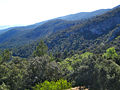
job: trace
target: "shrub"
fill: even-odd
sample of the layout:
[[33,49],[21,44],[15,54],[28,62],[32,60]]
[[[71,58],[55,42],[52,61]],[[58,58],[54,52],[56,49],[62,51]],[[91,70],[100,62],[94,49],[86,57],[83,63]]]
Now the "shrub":
[[53,81],[49,82],[50,81],[44,81],[43,83],[37,84],[34,88],[33,86],[33,90],[60,90],[67,89],[71,88],[71,83],[69,82],[66,81],[68,80],[59,79],[61,80],[55,81],[57,82]]
[[0,90],[9,90],[9,87],[3,82],[1,86],[0,84]]

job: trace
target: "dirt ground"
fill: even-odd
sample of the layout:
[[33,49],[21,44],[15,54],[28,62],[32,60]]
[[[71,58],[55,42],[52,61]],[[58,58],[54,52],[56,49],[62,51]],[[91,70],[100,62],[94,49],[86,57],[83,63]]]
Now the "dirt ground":
[[88,89],[83,86],[80,87],[76,87],[69,89],[66,90],[90,90]]

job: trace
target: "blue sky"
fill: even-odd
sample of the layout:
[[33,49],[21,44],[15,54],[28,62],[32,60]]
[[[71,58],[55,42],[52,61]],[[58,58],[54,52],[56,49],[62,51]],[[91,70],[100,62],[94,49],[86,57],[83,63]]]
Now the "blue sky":
[[0,26],[9,25],[27,25],[35,23],[46,20],[70,14],[81,12],[88,12],[93,11],[98,9],[102,9],[111,8],[116,6],[119,5],[120,1],[120,0],[0,0]]

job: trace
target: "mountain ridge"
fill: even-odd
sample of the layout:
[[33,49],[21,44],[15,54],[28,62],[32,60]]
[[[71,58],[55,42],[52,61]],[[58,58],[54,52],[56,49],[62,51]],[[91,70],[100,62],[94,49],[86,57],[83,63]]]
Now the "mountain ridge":
[[59,19],[68,20],[70,21],[71,19],[72,21],[77,20],[88,19],[95,16],[104,14],[105,13],[111,10],[112,9],[100,9],[95,11],[89,12],[82,12],[74,14],[67,15],[62,17],[58,17]]
[[[44,21],[44,22],[31,25],[28,26],[14,27],[6,29],[7,30],[9,31],[3,33],[3,34],[0,35],[0,43],[13,42],[10,44],[14,44],[12,45],[13,47],[15,42],[16,44],[19,40],[20,41],[22,45],[23,42],[23,44],[31,42],[32,39],[32,41],[34,40],[36,41],[37,39],[44,38],[48,37],[49,35],[53,35],[52,34],[57,32],[57,31],[66,29],[71,27],[72,26],[82,23],[82,22],[86,20],[82,19],[84,20],[70,21],[68,21],[60,19],[51,19],[53,20]],[[10,32],[11,34],[11,35],[9,34]]]
[[[41,25],[47,22],[48,21],[56,19],[69,20],[69,21],[74,20],[88,19],[87,16],[90,18],[97,15],[100,15],[112,9],[100,9],[95,11],[89,12],[82,12],[68,15],[60,17],[55,18],[48,20],[39,22],[34,24],[22,26],[23,25],[18,26],[20,25],[11,26],[11,25],[2,26],[0,27],[4,27],[6,28],[1,28],[0,30],[4,30],[8,29],[9,30],[11,28],[16,28],[23,27],[27,27],[37,25]],[[77,15],[77,17],[80,17],[76,19],[75,19]],[[93,14],[89,16],[88,15],[88,14]],[[70,18],[73,17],[72,19]],[[73,18],[74,18],[74,19],[73,20]]]
[[[89,47],[89,44],[87,44],[88,41],[90,44],[90,40],[93,40],[102,35],[106,34],[114,28],[115,28],[117,24],[120,24],[120,16],[119,18],[120,12],[120,8],[117,8],[110,11],[107,13],[100,16],[95,17],[79,25],[77,25],[70,28],[72,29],[68,29],[64,31],[62,31],[60,32],[55,35],[50,36],[48,40],[48,42],[51,42],[49,43],[48,44],[49,48],[58,48],[60,49],[58,50],[59,49],[55,49],[59,51],[60,50],[62,51],[67,50],[74,50],[79,49],[81,50],[84,46],[80,48],[75,45],[79,45],[78,46],[82,44],[83,40],[86,41],[86,45]],[[74,39],[75,40],[77,41],[75,43]],[[73,43],[74,42],[74,45]]]

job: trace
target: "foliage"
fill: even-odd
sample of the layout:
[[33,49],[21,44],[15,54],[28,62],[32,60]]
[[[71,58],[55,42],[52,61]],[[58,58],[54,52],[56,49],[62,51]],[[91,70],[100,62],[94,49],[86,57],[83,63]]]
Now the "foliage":
[[102,56],[104,56],[108,59],[114,59],[118,57],[118,53],[117,55],[115,48],[113,47],[110,48],[105,51],[107,52],[103,54],[105,55]]
[[39,57],[44,55],[47,54],[48,47],[46,46],[42,40],[41,40],[39,44],[36,48],[37,49],[33,52],[33,56],[36,57],[38,56]]
[[23,89],[24,86],[25,88],[25,77],[27,74],[27,65],[28,65],[26,60],[16,59],[14,59],[14,60],[8,63],[1,64],[0,67],[0,74],[1,72],[0,79],[0,83],[4,82],[6,85],[9,85],[10,89],[14,90],[19,89]]
[[[60,69],[58,64],[54,61],[51,61],[51,57],[50,57],[46,55],[45,56],[32,58],[28,60],[22,58],[16,57],[12,57],[12,60],[8,62],[4,62],[0,64],[0,85],[2,85],[1,87],[6,86],[4,85],[9,86],[10,90],[19,90],[23,89],[22,90],[26,88],[27,89],[31,88],[33,86],[37,83],[39,82],[41,83],[45,81],[46,80],[57,80],[62,77],[61,69]],[[3,82],[3,85],[2,84]]]
[[37,84],[34,88],[33,86],[33,90],[62,90],[71,88],[71,83],[69,82],[67,82],[67,80],[60,79],[60,80],[55,81],[57,82],[51,81],[52,82],[46,81],[44,81],[43,83]]
[[2,52],[0,57],[2,61],[0,62],[7,62],[12,59],[12,52],[6,49],[7,50],[5,50]]
[[[120,87],[120,65],[120,57],[115,50],[115,48],[111,47],[106,50],[106,53],[103,53],[103,55],[100,54],[96,54],[88,52],[87,52],[80,54],[74,54],[73,52],[74,55],[63,60],[59,62],[51,55],[50,56],[46,55],[41,56],[37,57],[33,57],[25,59],[24,58],[16,57],[12,56],[11,60],[8,58],[4,61],[3,57],[9,55],[9,53],[6,53],[11,51],[3,51],[4,55],[1,52],[1,60],[3,61],[5,62],[0,63],[0,88],[14,90],[18,89],[16,90],[31,89],[33,86],[33,89],[37,90],[38,89],[44,90],[53,88],[56,90],[60,90],[64,88],[69,88],[72,86],[85,86],[89,88],[91,90],[107,90],[105,89],[112,90],[118,90]],[[58,79],[63,78],[67,80],[60,80]],[[71,84],[66,81],[72,82],[72,84]],[[107,55],[107,58],[104,56],[105,55]]]
[[[81,55],[76,55],[72,57],[68,59],[68,58],[64,60],[64,61],[60,63],[61,65],[62,70],[67,73],[65,75],[68,80],[74,82],[73,85],[76,86],[84,86],[89,87],[90,90],[103,90],[107,89],[112,90],[117,90],[119,87],[120,89],[119,85],[120,81],[119,83],[120,77],[119,78],[120,72],[120,66],[114,61],[117,59],[119,59],[119,57],[114,58],[115,60],[111,59],[113,58],[109,59],[105,58],[100,55],[98,55],[86,52],[87,53],[85,53]],[[79,59],[75,59],[75,56],[79,57]],[[70,66],[73,69],[69,69]],[[76,64],[72,62],[77,62]],[[115,82],[113,85],[112,82]],[[74,57],[74,59],[72,58]]]
[[43,56],[41,57],[37,57],[33,58],[28,61],[29,63],[28,69],[27,72],[28,72],[28,76],[26,78],[27,84],[29,88],[32,86],[33,86],[37,83],[39,82],[40,83],[44,82],[45,80],[49,80],[49,81],[53,80],[57,80],[62,77],[61,70],[59,67],[59,66],[55,61],[51,61],[51,58],[48,56]]
[[9,90],[9,87],[4,84],[6,83],[2,83],[2,85],[0,85],[0,90]]

